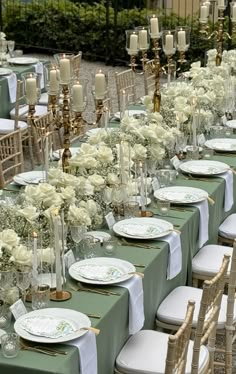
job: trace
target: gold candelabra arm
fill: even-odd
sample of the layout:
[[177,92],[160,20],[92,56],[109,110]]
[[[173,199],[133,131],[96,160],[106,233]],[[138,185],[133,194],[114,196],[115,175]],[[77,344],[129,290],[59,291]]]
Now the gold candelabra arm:
[[186,62],[185,55],[185,51],[179,51],[179,60],[178,60],[180,64],[181,65],[182,65]]
[[58,105],[58,95],[56,94],[49,94],[48,97],[48,109],[49,113],[51,111],[53,115],[53,118],[55,118],[57,113]]
[[144,72],[146,68],[146,65],[149,60],[147,57],[147,50],[142,50],[142,60],[141,58],[143,71]]
[[208,38],[209,34],[209,27],[207,23],[201,23],[200,33],[202,37],[204,37]]
[[136,70],[136,65],[137,67],[136,60],[136,55],[130,55],[130,64],[129,65],[131,69],[135,72]]
[[151,70],[154,75],[155,83],[155,87],[153,97],[153,112],[160,112],[161,102],[160,83],[160,74],[162,70],[160,63],[159,50],[159,42],[158,38],[154,38],[156,39],[153,39],[153,44],[154,60],[151,66]]
[[96,121],[97,127],[101,127],[101,123],[100,123],[102,116],[104,112],[104,104],[102,99],[96,99]]
[[224,16],[224,12],[221,8],[219,11],[218,23],[217,40],[217,49],[216,62],[216,66],[220,66],[222,61],[223,44],[224,36],[223,26]]
[[85,133],[85,132],[87,125],[89,125],[87,121],[83,119],[82,112],[80,111],[75,111],[74,113],[74,117],[71,122],[74,134],[79,136],[83,136]]

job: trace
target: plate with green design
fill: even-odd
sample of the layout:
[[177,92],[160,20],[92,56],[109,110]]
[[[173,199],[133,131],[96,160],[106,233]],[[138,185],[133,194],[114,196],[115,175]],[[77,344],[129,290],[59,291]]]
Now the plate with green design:
[[192,187],[178,186],[169,186],[171,187],[166,187],[159,189],[154,192],[154,196],[158,199],[164,201],[170,201],[171,203],[180,204],[188,204],[195,203],[203,201],[208,198],[208,193],[205,191],[201,189]]
[[194,174],[198,175],[211,176],[220,174],[224,173],[230,169],[229,165],[226,164],[218,161],[208,160],[193,160],[185,162],[184,162],[180,165],[179,169],[183,172],[189,174]]

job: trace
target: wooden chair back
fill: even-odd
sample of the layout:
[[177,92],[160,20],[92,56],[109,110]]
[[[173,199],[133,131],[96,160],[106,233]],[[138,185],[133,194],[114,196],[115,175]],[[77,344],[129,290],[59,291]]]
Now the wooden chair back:
[[53,147],[53,132],[52,117],[52,113],[50,112],[40,117],[34,120],[34,121],[31,128],[33,140],[33,144],[35,148],[37,159],[40,160],[41,165],[45,160],[45,142],[46,136],[48,137],[49,141],[49,151],[51,151]]
[[224,289],[230,257],[229,255],[224,255],[222,265],[219,271],[215,277],[210,280],[204,281],[203,286],[203,291],[200,306],[197,325],[196,327],[195,334],[193,351],[192,370],[191,374],[198,374],[199,372],[198,366],[199,364],[200,347],[207,342],[208,345],[210,361],[209,362],[208,373],[214,374],[214,357],[216,334],[217,325],[221,304]]
[[154,92],[155,88],[155,74],[151,72],[151,67],[153,63],[154,60],[149,60],[146,64],[144,71],[143,78],[144,76],[144,85],[145,95],[147,95]]
[[15,111],[15,118],[14,129],[16,130],[18,129],[18,125],[20,114],[19,112],[22,105],[26,106],[25,102],[24,85],[22,80],[17,80],[16,94]]
[[124,108],[121,108],[121,101],[122,93],[125,92],[127,99],[127,103],[128,105],[133,104],[136,102],[135,81],[135,74],[132,69],[130,69],[119,73],[115,72],[115,79],[116,83],[117,95],[119,111],[120,111]]
[[22,146],[21,134],[20,130],[17,130],[1,137],[0,140],[0,189],[2,189],[13,180],[13,177],[17,174],[23,172],[24,164]]
[[73,61],[73,65],[74,77],[75,79],[79,79],[79,75],[81,63],[82,55],[82,51],[81,52],[80,50],[78,54],[74,56]]
[[190,337],[191,336],[193,315],[195,306],[195,301],[189,301],[188,303],[187,310],[184,322],[178,330],[175,335],[170,335],[168,342],[168,347],[166,359],[165,374],[181,374],[185,373],[185,369],[187,360],[187,355]]

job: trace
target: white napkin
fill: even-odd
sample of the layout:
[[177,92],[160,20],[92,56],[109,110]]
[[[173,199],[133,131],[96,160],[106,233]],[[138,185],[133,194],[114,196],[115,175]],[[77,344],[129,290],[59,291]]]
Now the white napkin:
[[88,331],[86,334],[76,339],[75,339],[65,343],[71,345],[72,345],[77,347],[79,351],[80,363],[80,374],[97,374],[97,350],[96,339],[95,335],[92,331]]
[[126,281],[118,284],[119,286],[127,288],[129,292],[129,333],[132,335],[140,331],[144,324],[145,317],[144,316],[144,307],[143,290],[143,286],[142,279],[139,275],[135,275]]
[[17,78],[15,73],[13,73],[7,76],[9,93],[10,101],[11,103],[15,103],[16,101],[16,90],[17,82]]
[[169,244],[169,253],[167,271],[167,280],[170,280],[177,276],[181,271],[182,269],[182,249],[181,245],[180,234],[177,233],[173,231],[172,233],[163,238],[158,239],[158,240],[165,241]]
[[40,85],[42,90],[44,87],[44,73],[43,64],[42,62],[38,62],[38,63],[34,65],[35,71],[36,73],[41,74],[41,80]]
[[201,248],[209,238],[209,231],[208,227],[209,223],[209,210],[208,201],[206,200],[203,201],[198,203],[192,204],[190,205],[197,207],[199,210],[200,215],[199,230],[199,248]]
[[233,172],[230,170],[226,172],[216,176],[223,178],[225,181],[225,188],[224,207],[224,211],[226,212],[230,210],[231,209],[234,202],[233,191]]

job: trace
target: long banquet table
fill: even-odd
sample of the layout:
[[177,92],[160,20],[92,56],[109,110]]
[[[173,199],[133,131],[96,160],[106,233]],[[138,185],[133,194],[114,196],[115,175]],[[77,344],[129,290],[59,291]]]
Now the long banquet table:
[[[134,264],[145,264],[144,270],[137,267],[137,271],[143,271],[145,276],[143,281],[144,289],[145,328],[150,329],[154,327],[155,312],[162,299],[176,286],[187,284],[191,284],[191,259],[198,250],[197,239],[198,239],[199,213],[198,209],[194,207],[187,207],[185,211],[170,210],[169,215],[177,218],[167,217],[162,217],[175,225],[181,232],[181,238],[183,257],[183,264],[181,273],[172,280],[166,280],[166,274],[168,255],[168,244],[160,240],[148,241],[157,249],[149,249],[131,246],[117,246],[114,256],[129,261]],[[117,286],[108,288],[118,291],[121,296],[108,296],[72,291],[73,296],[71,300],[64,302],[51,302],[50,307],[70,308],[86,313],[94,313],[101,316],[100,320],[92,319],[92,326],[99,328],[101,331],[97,338],[98,362],[98,374],[112,374],[116,356],[129,336],[128,329],[128,291],[124,288]],[[77,374],[79,369],[79,362],[77,348],[63,345],[69,353],[65,356],[52,357],[32,352],[21,351],[18,357],[10,360],[0,355],[0,367],[1,373],[12,374],[33,374],[46,373]],[[180,175],[175,183],[180,186],[188,186],[201,188],[207,191],[216,203],[209,206],[210,219],[209,224],[209,243],[216,243],[217,239],[218,226],[228,214],[236,211],[236,188],[234,188],[234,205],[230,212],[224,213],[223,209],[224,195],[224,179],[216,177],[211,177],[206,181],[192,180]],[[212,156],[212,159],[227,163],[231,168],[236,168],[236,155],[231,157],[219,155]],[[70,285],[75,282],[68,277],[67,287],[70,291]],[[155,213],[155,208],[151,205],[151,210]],[[9,188],[16,189],[12,184]],[[236,175],[233,182],[236,183]]]

